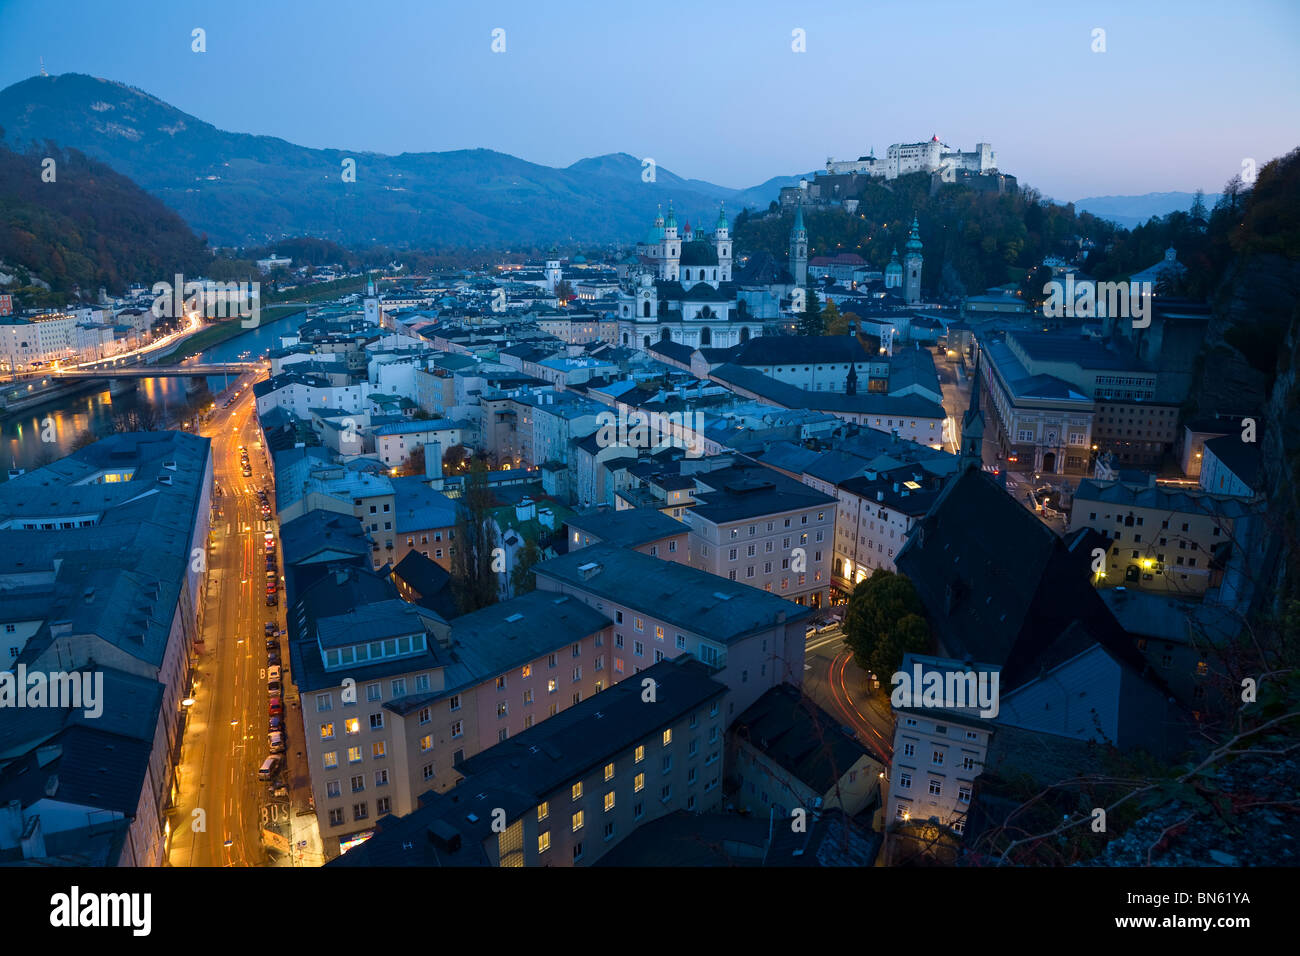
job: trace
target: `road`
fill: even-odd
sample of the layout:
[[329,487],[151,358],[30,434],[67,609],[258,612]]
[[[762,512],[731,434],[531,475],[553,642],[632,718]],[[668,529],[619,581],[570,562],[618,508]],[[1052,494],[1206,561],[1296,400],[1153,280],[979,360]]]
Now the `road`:
[[868,675],[853,661],[851,652],[845,647],[843,631],[837,625],[809,638],[806,644],[803,691],[820,706],[853,730],[858,740],[887,765],[892,761],[893,720],[892,711],[885,695],[868,693]]
[[[208,584],[196,683],[179,769],[179,796],[171,817],[173,831],[169,847],[169,864],[176,866],[236,866],[288,864],[288,856],[265,851],[261,835],[264,818],[288,816],[289,800],[272,798],[269,786],[257,778],[257,770],[268,754],[268,703],[264,623],[270,621],[283,630],[283,607],[265,605],[264,525],[256,489],[265,485],[272,502],[271,472],[261,444],[250,385],[256,372],[240,377],[241,395],[229,409],[218,406],[201,432],[213,441],[215,515],[208,557]],[[301,719],[286,700],[290,755],[302,743]],[[247,447],[252,477],[243,477],[239,446]],[[206,829],[197,832],[192,824],[195,809],[204,810]],[[278,528],[275,527],[277,570],[281,570]]]

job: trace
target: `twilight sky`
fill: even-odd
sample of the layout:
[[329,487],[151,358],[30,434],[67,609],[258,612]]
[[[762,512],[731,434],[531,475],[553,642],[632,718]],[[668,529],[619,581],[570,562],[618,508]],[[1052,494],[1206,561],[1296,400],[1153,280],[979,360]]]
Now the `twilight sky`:
[[[42,55],[49,73],[79,72],[126,82],[223,129],[278,136],[301,145],[392,153],[486,147],[555,167],[611,151],[652,158],[677,174],[742,187],[886,147],[938,136],[953,147],[992,142],[1002,168],[1057,200],[1199,188],[1215,193],[1250,157],[1261,164],[1300,144],[1300,2],[1293,0],[1094,2],[815,2],[628,0],[468,3],[463,0],[206,0],[0,0],[0,88],[36,73]],[[191,29],[206,29],[207,53],[191,52]],[[492,53],[492,30],[505,29],[505,53]],[[1105,53],[1092,52],[1094,27],[1105,29]],[[806,53],[792,52],[794,29],[806,31]]]

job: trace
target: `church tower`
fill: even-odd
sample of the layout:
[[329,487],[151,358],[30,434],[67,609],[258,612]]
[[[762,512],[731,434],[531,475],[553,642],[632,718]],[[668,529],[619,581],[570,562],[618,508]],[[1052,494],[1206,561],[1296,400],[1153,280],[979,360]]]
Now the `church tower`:
[[977,355],[975,370],[972,379],[970,404],[962,419],[961,434],[961,465],[959,472],[964,471],[971,467],[983,468],[982,451],[984,431],[984,417],[980,407],[980,398],[981,378],[980,369],[982,350]]
[[663,245],[664,251],[664,257],[661,277],[667,281],[677,281],[679,277],[679,270],[681,246],[678,234],[678,228],[671,200],[670,200],[668,213],[664,225]]
[[725,203],[720,208],[719,217],[714,232],[714,244],[718,259],[719,269],[719,279],[722,283],[731,281],[732,256],[728,222],[725,212]]
[[366,295],[364,301],[364,317],[366,322],[376,326],[381,325],[381,320],[378,296],[373,278],[368,278],[367,282]]
[[915,215],[906,246],[903,263],[904,269],[904,300],[909,305],[914,305],[920,302],[920,292],[923,258],[922,251],[923,245],[919,237],[919,225]]
[[554,294],[558,285],[561,280],[561,273],[560,260],[557,253],[556,247],[552,245],[546,262],[545,273],[546,287],[549,294]]
[[795,221],[790,236],[790,253],[789,270],[797,287],[804,287],[807,283],[808,238],[802,214],[802,203],[796,206]]
[[892,252],[891,259],[884,271],[884,287],[887,289],[901,289],[903,276],[903,268],[899,260],[897,247],[895,247]]

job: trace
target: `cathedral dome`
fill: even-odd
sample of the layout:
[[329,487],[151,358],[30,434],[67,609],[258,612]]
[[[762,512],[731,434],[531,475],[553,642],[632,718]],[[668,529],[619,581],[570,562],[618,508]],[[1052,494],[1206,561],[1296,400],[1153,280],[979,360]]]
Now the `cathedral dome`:
[[695,241],[682,244],[680,266],[715,266],[719,264],[716,251],[713,246],[706,242],[700,241]]

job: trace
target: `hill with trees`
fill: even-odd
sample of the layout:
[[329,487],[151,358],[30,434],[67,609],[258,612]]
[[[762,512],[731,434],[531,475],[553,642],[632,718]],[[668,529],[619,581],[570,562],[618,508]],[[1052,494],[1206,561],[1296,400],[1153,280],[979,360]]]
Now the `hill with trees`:
[[132,281],[170,281],[175,273],[200,274],[211,258],[205,239],[195,235],[179,216],[126,177],[77,151],[49,144],[22,154],[0,145],[0,272],[15,276],[5,290],[17,294],[22,306],[61,306],[71,295],[93,300],[101,287],[111,294],[121,294]]

